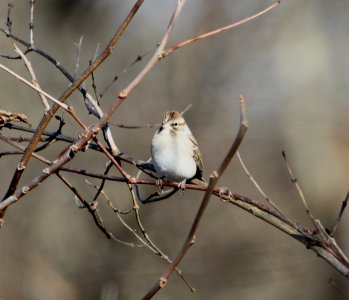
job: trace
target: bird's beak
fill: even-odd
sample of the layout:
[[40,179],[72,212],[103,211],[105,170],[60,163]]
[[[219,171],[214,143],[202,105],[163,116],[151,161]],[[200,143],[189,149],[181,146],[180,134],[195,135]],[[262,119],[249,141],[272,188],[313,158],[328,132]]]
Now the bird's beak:
[[158,134],[159,133],[162,131],[163,131],[164,128],[162,124],[158,130]]
[[162,132],[165,128],[166,129],[170,128],[170,127],[169,123],[164,123],[166,124],[162,124],[158,130],[158,133]]

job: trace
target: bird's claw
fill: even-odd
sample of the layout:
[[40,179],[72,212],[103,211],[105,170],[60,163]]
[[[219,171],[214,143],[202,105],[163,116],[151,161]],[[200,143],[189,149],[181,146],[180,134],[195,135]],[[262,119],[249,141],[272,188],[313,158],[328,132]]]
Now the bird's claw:
[[187,180],[182,180],[184,181],[179,182],[177,186],[179,190],[180,189],[181,189],[181,193],[182,195],[185,189],[186,181]]

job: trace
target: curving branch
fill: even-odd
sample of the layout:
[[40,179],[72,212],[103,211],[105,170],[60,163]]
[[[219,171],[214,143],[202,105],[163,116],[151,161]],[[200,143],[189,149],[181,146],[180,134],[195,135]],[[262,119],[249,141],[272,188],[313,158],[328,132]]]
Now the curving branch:
[[183,47],[191,44],[200,40],[205,39],[210,37],[221,33],[232,29],[242,25],[272,10],[278,6],[281,2],[282,1],[278,1],[263,10],[255,14],[237,22],[224,27],[219,28],[217,29],[200,35],[189,39],[179,43],[163,51],[161,56],[164,58],[175,51]]

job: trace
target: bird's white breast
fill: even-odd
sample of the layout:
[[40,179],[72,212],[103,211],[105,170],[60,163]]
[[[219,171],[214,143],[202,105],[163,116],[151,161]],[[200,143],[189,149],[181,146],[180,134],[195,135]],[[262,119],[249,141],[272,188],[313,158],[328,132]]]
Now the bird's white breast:
[[187,134],[182,134],[172,135],[169,133],[156,133],[153,138],[152,145],[152,161],[157,172],[168,180],[182,180],[191,178],[195,175],[197,167],[193,157],[193,146]]

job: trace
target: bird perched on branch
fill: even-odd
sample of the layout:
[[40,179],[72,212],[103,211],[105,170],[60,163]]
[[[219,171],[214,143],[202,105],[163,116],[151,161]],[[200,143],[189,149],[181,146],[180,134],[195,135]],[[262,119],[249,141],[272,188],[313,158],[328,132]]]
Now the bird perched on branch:
[[203,164],[201,154],[196,140],[192,134],[181,113],[174,111],[165,112],[164,118],[160,127],[155,133],[152,141],[151,150],[152,162],[156,171],[161,177],[161,178],[170,181],[179,181],[178,187],[184,189],[186,182],[192,182],[200,184],[207,184],[202,176],[202,172]]

